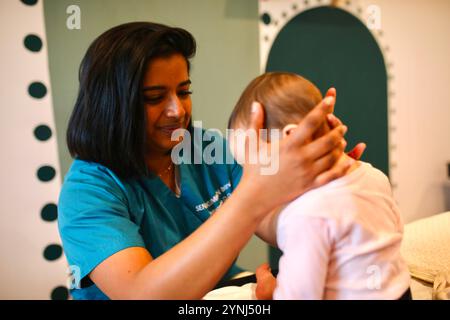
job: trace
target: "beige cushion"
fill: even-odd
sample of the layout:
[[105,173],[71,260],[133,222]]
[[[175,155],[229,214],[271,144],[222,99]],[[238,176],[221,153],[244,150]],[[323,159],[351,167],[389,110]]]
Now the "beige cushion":
[[447,212],[415,221],[406,225],[402,245],[402,254],[408,265],[411,275],[416,278],[433,284],[433,299],[443,299],[450,298],[450,212]]

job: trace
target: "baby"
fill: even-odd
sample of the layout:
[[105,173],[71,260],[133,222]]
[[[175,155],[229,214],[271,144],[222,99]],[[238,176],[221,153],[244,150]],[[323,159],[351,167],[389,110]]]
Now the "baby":
[[[279,263],[279,271],[276,282],[267,269],[257,271],[257,279],[269,278],[260,288],[260,296],[270,285],[270,276],[273,280],[273,299],[410,299],[409,283],[410,279],[407,267],[400,254],[403,226],[401,216],[394,200],[388,178],[380,171],[365,162],[357,161],[344,176],[316,189],[309,191],[279,210],[278,217],[272,219],[278,246],[283,253]],[[280,129],[283,137],[288,135],[308,112],[322,100],[321,92],[309,81],[296,74],[280,72],[262,74],[251,82],[245,90],[232,113],[229,123],[229,129],[247,129],[252,101],[260,102],[265,112],[265,129]],[[325,122],[312,139],[317,139],[331,129]],[[229,142],[235,156],[243,152],[241,146]],[[341,161],[348,161],[347,155],[343,155]]]

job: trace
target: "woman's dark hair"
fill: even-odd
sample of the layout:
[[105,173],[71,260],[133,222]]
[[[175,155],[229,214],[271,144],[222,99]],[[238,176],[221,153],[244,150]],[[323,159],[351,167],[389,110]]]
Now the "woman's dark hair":
[[135,177],[147,174],[147,167],[145,162],[146,142],[146,119],[143,100],[142,83],[148,65],[151,60],[158,57],[167,57],[177,53],[185,57],[189,71],[190,66],[189,59],[195,55],[196,47],[195,39],[188,31],[159,24],[146,22],[134,22],[120,25],[108,30],[99,36],[89,47],[81,63],[79,73],[79,80],[80,84],[78,96],[68,125],[67,136],[67,142],[69,150],[72,156],[83,160],[97,162],[107,167],[123,178]]

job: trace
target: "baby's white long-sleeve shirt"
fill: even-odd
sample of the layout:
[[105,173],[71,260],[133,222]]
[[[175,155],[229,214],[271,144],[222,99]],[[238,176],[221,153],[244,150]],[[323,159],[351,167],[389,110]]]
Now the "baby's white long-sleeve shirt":
[[360,162],[360,166],[345,176],[333,181],[322,187],[310,191],[293,201],[280,213],[277,226],[277,236],[278,246],[283,252],[280,262],[274,299],[399,299],[409,287],[410,278],[407,266],[400,254],[400,248],[403,231],[402,219],[393,197],[388,178],[380,171],[367,163]]

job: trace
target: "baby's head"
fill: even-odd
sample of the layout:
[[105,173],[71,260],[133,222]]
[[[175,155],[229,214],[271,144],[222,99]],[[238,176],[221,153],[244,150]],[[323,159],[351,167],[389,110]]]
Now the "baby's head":
[[[322,95],[316,86],[306,79],[294,73],[282,72],[269,72],[261,75],[253,80],[243,92],[230,117],[228,125],[228,129],[247,129],[249,124],[251,112],[251,106],[254,101],[260,102],[264,109],[264,128],[269,130],[274,129],[282,130],[283,135],[288,135],[291,130],[322,100]],[[314,139],[329,131],[329,126],[325,123],[316,133]],[[267,138],[270,139],[270,131]]]

